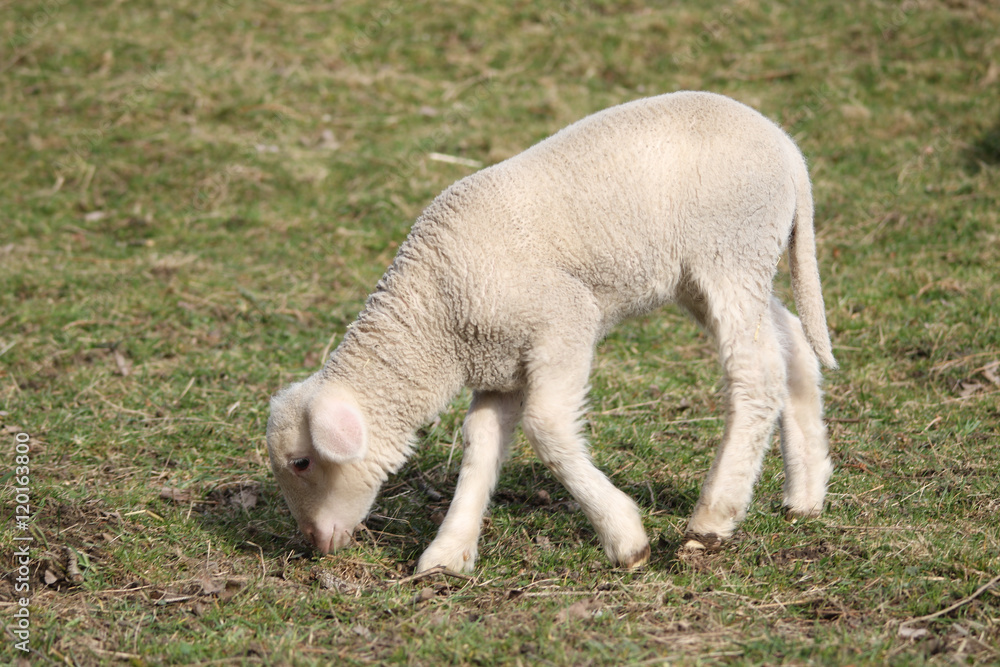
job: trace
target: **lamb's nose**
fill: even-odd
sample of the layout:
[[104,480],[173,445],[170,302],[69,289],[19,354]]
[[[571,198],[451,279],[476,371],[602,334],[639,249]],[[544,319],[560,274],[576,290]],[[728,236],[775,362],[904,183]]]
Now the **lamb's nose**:
[[311,526],[303,528],[303,532],[316,550],[322,554],[330,553],[331,549],[332,534],[328,534]]

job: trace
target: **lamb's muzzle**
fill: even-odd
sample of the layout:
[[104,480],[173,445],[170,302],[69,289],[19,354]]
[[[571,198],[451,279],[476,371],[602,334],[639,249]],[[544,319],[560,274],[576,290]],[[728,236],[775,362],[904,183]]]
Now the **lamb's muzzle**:
[[322,554],[330,553],[348,546],[352,541],[352,537],[354,530],[353,526],[349,529],[335,525],[328,529],[318,525],[304,524],[299,528],[316,551]]

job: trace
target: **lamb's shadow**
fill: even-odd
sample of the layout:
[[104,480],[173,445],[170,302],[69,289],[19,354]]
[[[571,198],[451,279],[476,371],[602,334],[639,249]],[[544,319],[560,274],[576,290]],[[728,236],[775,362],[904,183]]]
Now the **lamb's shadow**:
[[[555,542],[577,543],[598,545],[598,538],[589,521],[566,490],[545,471],[540,475],[536,491],[530,492],[498,488],[493,506],[502,506],[508,513],[518,515],[518,521],[541,528],[545,538]],[[682,535],[674,530],[664,530],[662,516],[671,517],[669,524],[684,526],[698,499],[700,488],[697,481],[685,486],[667,482],[627,482],[611,477],[617,487],[636,502],[645,516],[644,524],[651,544],[651,557],[645,568],[649,570],[663,571],[676,569],[677,552],[683,542]],[[603,565],[611,566],[605,559]]]
[[260,481],[223,482],[208,491],[197,506],[195,515],[204,528],[239,550],[262,554],[268,558],[287,556],[290,552],[309,553],[310,546],[298,531],[277,485],[272,479]]
[[984,166],[994,166],[1000,164],[1000,118],[993,126],[969,144],[963,152],[966,172],[972,175],[979,173]]
[[[375,543],[391,558],[403,563],[415,562],[434,537],[454,495],[457,472],[443,474],[418,456],[387,482],[356,538],[359,542]],[[205,528],[238,549],[272,558],[283,558],[290,554],[315,555],[305,538],[299,533],[276,483],[269,478],[261,481],[221,484],[206,494],[196,516]],[[587,542],[597,540],[590,523],[568,493],[539,462],[508,463],[503,472],[491,504],[492,513],[503,512],[526,529],[534,527],[536,532],[557,543],[571,538]],[[644,513],[685,517],[691,513],[698,496],[697,485],[683,486],[661,482],[624,482],[616,480],[620,489],[636,501]],[[659,534],[647,527],[654,549],[649,567],[660,570],[670,567],[680,543],[680,537]],[[486,539],[501,540],[509,538],[503,535],[486,535]]]
[[[590,523],[568,492],[539,461],[529,460],[521,462],[509,462],[504,468],[491,502],[491,522],[502,513],[508,529],[486,528],[481,545],[484,553],[496,548],[506,552],[513,547],[505,541],[531,539],[558,544],[586,543],[597,544],[597,537]],[[395,486],[383,491],[366,525],[369,529],[392,533],[387,544],[400,549],[400,557],[405,560],[416,560],[433,538],[454,494],[457,472],[442,476],[420,471],[418,463],[410,462],[397,477]],[[683,523],[693,510],[700,490],[696,482],[682,486],[666,482],[626,482],[611,476],[617,486],[637,503],[644,514],[676,516]],[[680,535],[663,536],[647,521],[647,530],[653,545],[653,556],[649,567],[663,569],[671,566],[674,554],[681,543]],[[388,523],[393,521],[402,528],[393,530]]]

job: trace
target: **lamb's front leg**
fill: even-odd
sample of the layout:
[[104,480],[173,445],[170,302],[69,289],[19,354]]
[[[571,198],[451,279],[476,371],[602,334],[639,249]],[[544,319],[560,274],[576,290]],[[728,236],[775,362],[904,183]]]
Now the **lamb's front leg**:
[[616,487],[593,463],[588,454],[587,444],[581,432],[582,415],[592,354],[591,339],[580,335],[582,326],[567,326],[562,328],[556,327],[553,338],[537,342],[534,351],[535,359],[529,367],[529,378],[522,424],[526,435],[540,459],[572,495],[592,524],[608,557],[615,565],[630,568],[644,565],[650,558],[650,546],[642,524],[641,514],[635,502]]
[[521,393],[504,394],[485,392],[476,392],[463,426],[465,448],[456,489],[451,505],[436,537],[419,559],[417,573],[441,565],[455,572],[470,571],[474,569],[483,516],[487,508],[503,462],[508,452],[514,430],[521,414]]

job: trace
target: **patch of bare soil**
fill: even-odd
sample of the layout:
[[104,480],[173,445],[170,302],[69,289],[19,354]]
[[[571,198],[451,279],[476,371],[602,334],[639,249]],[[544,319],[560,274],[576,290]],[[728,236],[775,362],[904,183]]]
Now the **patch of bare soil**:
[[865,554],[856,548],[837,545],[826,540],[822,540],[817,543],[800,547],[780,549],[769,556],[777,567],[785,567],[797,563],[810,563],[817,562],[824,558],[837,554],[845,554],[852,558],[864,558]]

